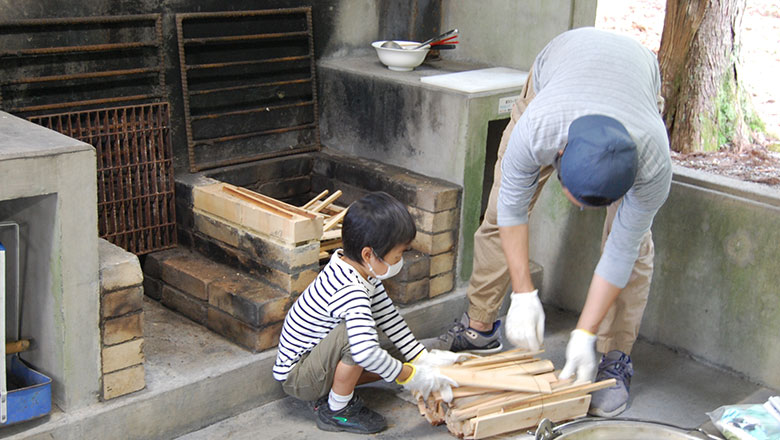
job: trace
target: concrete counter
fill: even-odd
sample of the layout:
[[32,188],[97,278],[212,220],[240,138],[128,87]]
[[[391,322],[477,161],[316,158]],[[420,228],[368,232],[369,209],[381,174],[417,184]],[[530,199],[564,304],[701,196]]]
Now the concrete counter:
[[98,263],[97,198],[95,153],[92,146],[0,111],[0,221],[12,221],[20,224],[21,242],[20,251],[23,322],[21,337],[35,340],[33,348],[20,356],[52,379],[53,401],[65,411],[96,402],[100,386]]

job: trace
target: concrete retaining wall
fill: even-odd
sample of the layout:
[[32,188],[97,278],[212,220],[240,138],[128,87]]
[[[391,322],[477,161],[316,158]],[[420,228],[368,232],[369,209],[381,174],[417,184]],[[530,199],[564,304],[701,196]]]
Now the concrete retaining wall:
[[[648,340],[686,351],[706,361],[734,370],[771,387],[780,387],[780,286],[780,191],[759,185],[741,182],[675,166],[675,174],[669,198],[656,217],[652,230],[656,249],[655,268],[649,301],[639,334]],[[551,180],[545,189],[531,218],[531,258],[544,266],[544,284],[543,301],[571,310],[581,311],[587,287],[598,259],[601,231],[605,210],[579,211],[565,200],[557,181]]]

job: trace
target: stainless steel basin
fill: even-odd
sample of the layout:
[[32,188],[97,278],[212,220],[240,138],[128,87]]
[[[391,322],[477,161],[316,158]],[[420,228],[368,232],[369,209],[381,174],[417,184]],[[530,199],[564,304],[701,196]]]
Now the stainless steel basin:
[[655,423],[630,421],[594,421],[580,424],[573,424],[568,427],[561,426],[561,435],[555,439],[578,440],[614,440],[621,439],[644,440],[698,440],[707,439],[707,435],[694,431],[685,431]]

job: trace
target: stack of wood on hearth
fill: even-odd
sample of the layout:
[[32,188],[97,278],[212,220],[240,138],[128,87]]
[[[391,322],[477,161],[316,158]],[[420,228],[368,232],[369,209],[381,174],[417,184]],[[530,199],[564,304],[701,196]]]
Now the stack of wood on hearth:
[[441,372],[456,381],[459,386],[452,389],[452,401],[448,403],[436,392],[430,395],[427,400],[416,394],[420,411],[432,425],[446,424],[450,432],[457,437],[469,439],[481,439],[537,426],[545,417],[556,423],[585,416],[591,400],[590,392],[614,386],[615,378],[595,383],[573,384],[572,379],[559,380],[551,361],[538,358],[542,351],[531,352],[518,350],[512,350],[493,355],[473,359],[448,367],[440,367]]
[[325,190],[300,207],[294,206],[282,201],[245,188],[223,183],[222,190],[232,196],[236,197],[276,216],[287,220],[290,225],[290,230],[295,232],[295,223],[308,221],[317,217],[322,217],[322,235],[320,239],[320,260],[328,259],[334,251],[342,246],[341,225],[349,207],[340,206],[334,203],[342,194],[342,190],[337,190],[328,197],[329,191]]
[[342,194],[342,190],[336,190],[333,194],[326,198],[329,194],[329,190],[326,189],[301,207],[312,212],[324,214],[326,216],[323,226],[323,233],[320,246],[320,260],[327,259],[337,249],[342,247],[342,233],[341,224],[347,212],[348,207],[339,206],[334,203]]

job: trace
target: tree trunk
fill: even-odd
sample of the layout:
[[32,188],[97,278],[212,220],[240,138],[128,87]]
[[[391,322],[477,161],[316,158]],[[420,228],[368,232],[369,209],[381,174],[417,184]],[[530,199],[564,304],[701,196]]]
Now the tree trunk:
[[662,93],[666,102],[664,118],[670,137],[671,148],[678,152],[712,151],[724,146],[740,149],[749,143],[749,129],[745,123],[742,108],[742,90],[738,83],[739,31],[747,0],[667,0],[666,14],[659,54],[659,61],[662,78]]

